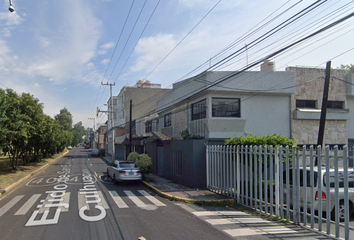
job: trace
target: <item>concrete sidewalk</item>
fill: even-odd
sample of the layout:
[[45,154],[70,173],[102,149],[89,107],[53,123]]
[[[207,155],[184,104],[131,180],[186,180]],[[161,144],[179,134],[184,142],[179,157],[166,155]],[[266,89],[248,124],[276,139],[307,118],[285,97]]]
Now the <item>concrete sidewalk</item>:
[[149,181],[143,180],[143,183],[159,195],[163,197],[175,200],[190,202],[200,202],[205,201],[209,202],[213,201],[222,202],[228,202],[237,203],[234,199],[218,194],[212,192],[208,190],[203,190],[193,189],[174,182],[158,175],[150,173],[146,178],[151,180]]
[[[206,201],[210,202],[212,201],[225,202],[236,203],[236,200],[230,198],[219,194],[214,193],[208,190],[203,190],[193,189],[174,182],[163,177],[152,173],[149,173],[146,177],[146,179],[142,181],[146,186],[152,190],[157,194],[162,197],[167,198],[171,200],[175,200],[189,202],[197,202]],[[111,159],[108,155],[108,157],[101,157],[108,165],[111,161]]]

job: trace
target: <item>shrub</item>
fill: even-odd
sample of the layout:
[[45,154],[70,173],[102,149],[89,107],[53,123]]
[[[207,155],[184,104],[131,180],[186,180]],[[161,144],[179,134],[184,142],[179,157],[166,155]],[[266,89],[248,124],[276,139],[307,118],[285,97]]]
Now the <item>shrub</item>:
[[140,155],[136,152],[131,152],[128,156],[127,161],[136,162],[139,156]]
[[138,157],[138,158],[135,163],[137,163],[136,164],[144,174],[147,174],[151,168],[152,166],[152,161],[150,156],[146,154],[140,154]]
[[296,145],[296,144],[295,140],[284,137],[280,135],[276,135],[276,134],[269,136],[254,136],[251,134],[250,136],[246,137],[241,136],[226,140],[225,141],[225,145],[237,145],[258,146],[284,146],[282,147],[291,146],[289,147]]

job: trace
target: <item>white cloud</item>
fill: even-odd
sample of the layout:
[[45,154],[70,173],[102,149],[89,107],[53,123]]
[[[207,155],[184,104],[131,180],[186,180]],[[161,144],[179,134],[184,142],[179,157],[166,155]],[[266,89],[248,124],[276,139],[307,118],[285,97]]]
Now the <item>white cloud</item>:
[[177,42],[174,35],[170,34],[164,34],[160,33],[153,37],[149,37],[140,39],[134,53],[138,55],[135,65],[131,67],[131,70],[135,72],[143,70],[147,70],[155,65],[167,55],[169,51],[171,51]]
[[5,25],[10,26],[17,25],[21,24],[24,20],[23,18],[16,13],[16,11],[14,12],[0,12],[0,20],[4,20],[5,21]]
[[[94,67],[93,63],[89,63],[95,58],[97,45],[100,38],[101,30],[101,21],[94,16],[91,6],[85,1],[70,1],[70,8],[65,7],[65,3],[58,5],[63,11],[57,10],[57,15],[53,16],[50,24],[45,22],[41,23],[36,29],[34,34],[38,44],[39,51],[34,52],[32,59],[25,71],[29,76],[41,76],[57,83],[62,83],[68,80],[82,82],[84,72]],[[109,48],[110,43],[106,43],[102,48]]]
[[103,59],[101,62],[101,64],[106,65],[109,63],[109,59]]
[[114,45],[114,42],[111,42],[104,44],[99,47],[102,49],[109,49],[113,47],[114,47],[115,43]]

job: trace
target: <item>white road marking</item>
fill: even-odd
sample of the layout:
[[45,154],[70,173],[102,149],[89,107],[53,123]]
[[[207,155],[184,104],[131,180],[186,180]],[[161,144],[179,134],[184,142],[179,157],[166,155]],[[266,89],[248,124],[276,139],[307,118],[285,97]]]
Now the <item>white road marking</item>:
[[262,219],[256,218],[228,218],[224,219],[213,219],[205,220],[208,222],[213,225],[217,225],[234,224],[245,224],[258,223],[262,223],[269,224],[270,222]]
[[[91,195],[80,194],[78,191],[78,208],[80,209],[85,206],[87,207],[87,210],[90,210],[89,204],[86,203],[87,199],[88,198],[84,196],[89,196]],[[101,191],[97,191],[98,197],[102,200],[96,204],[106,209],[109,209],[109,207],[104,197],[103,196]]]
[[37,201],[38,199],[41,195],[42,194],[36,194],[32,195],[30,199],[13,215],[25,215],[29,210]]
[[[67,203],[69,206],[70,196],[70,192],[66,192],[66,194],[64,196],[62,203]],[[66,208],[62,206],[57,208],[61,209],[61,212],[68,212],[69,210],[69,208]]]
[[129,208],[128,206],[122,199],[118,194],[116,191],[109,191],[110,194],[114,201],[120,209],[121,208]]
[[146,204],[141,201],[141,200],[130,191],[129,190],[125,190],[127,191],[124,191],[127,196],[139,207],[146,207]]
[[21,199],[25,196],[23,195],[17,195],[19,196],[15,196],[11,201],[6,204],[1,208],[0,209],[0,217],[4,214],[11,208]]
[[101,191],[98,191],[98,194],[101,199],[101,202],[96,205],[99,205],[101,206],[105,209],[109,209],[109,207],[104,197],[103,196]]
[[97,171],[94,171],[94,175],[97,177],[98,177],[97,173],[95,172]]
[[223,231],[234,237],[238,237],[255,235],[259,235],[276,234],[282,234],[297,233],[297,232],[288,228],[280,226],[273,226],[269,227],[265,227],[257,228],[253,227],[249,228],[227,229]]
[[156,205],[157,206],[166,206],[166,205],[154,197],[150,195],[150,194],[143,190],[138,190],[140,194],[141,193],[144,196],[150,201]]
[[250,215],[243,212],[237,211],[200,211],[198,212],[191,212],[195,215],[200,217],[201,216],[236,216],[248,216]]

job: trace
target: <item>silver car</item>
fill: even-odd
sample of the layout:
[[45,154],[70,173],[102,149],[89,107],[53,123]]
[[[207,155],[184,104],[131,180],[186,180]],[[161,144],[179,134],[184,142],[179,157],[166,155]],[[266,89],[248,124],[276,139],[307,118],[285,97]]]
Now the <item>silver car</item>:
[[[343,169],[338,169],[338,197],[339,203],[338,207],[335,207],[335,198],[336,194],[335,187],[335,170],[331,168],[328,174],[324,167],[315,167],[313,171],[313,181],[311,181],[311,171],[308,166],[306,169],[306,184],[303,183],[305,169],[300,168],[300,184],[299,188],[300,200],[300,206],[303,206],[304,202],[303,198],[305,189],[306,189],[306,200],[307,210],[311,209],[311,202],[313,202],[315,211],[318,211],[320,203],[323,212],[326,212],[327,208],[327,203],[330,198],[329,205],[331,220],[335,220],[335,212],[337,208],[340,221],[344,221],[345,216],[344,199],[344,178]],[[349,215],[353,215],[354,191],[354,171],[348,171],[348,177]],[[290,182],[290,187],[289,191],[290,197],[290,205],[293,205],[293,201],[292,197],[294,189],[293,183],[292,168],[289,172]],[[286,197],[287,192],[285,188],[285,171],[284,174],[284,193]],[[319,185],[321,185],[322,192],[321,196],[319,196]],[[321,179],[318,178],[319,171],[321,171]],[[329,182],[327,182],[327,176],[329,173]],[[329,186],[329,192],[327,192],[327,186]],[[311,182],[314,182],[312,187]],[[310,190],[313,188],[313,191]]]
[[140,169],[136,166],[134,162],[122,161],[118,161],[116,160],[108,166],[107,170],[107,174],[113,181],[115,183],[118,181],[122,181],[141,180],[142,178],[142,173]]

